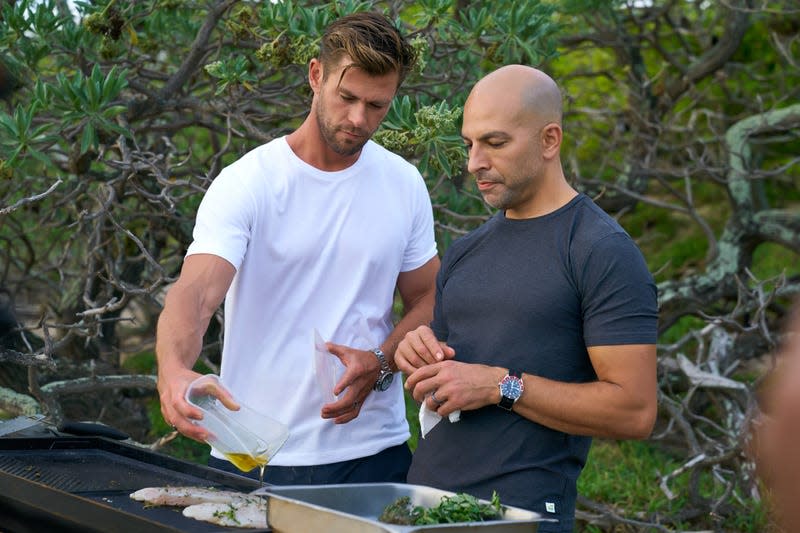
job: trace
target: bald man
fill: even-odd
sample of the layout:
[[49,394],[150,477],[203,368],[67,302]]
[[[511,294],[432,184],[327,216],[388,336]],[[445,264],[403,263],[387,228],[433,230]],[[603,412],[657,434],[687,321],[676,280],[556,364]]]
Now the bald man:
[[[490,498],[496,490],[503,504],[527,508],[559,522],[540,523],[539,532],[573,532],[577,482],[593,437],[620,439],[648,437],[652,429],[657,411],[656,353],[657,327],[656,287],[637,246],[617,222],[566,181],[560,159],[562,137],[560,92],[554,81],[540,70],[514,64],[494,71],[476,84],[465,103],[462,136],[468,151],[468,168],[486,202],[499,211],[484,225],[452,244],[444,256],[438,279],[433,322],[407,333],[394,355],[397,365],[407,376],[406,387],[416,399],[445,418],[421,440],[414,455],[407,482]],[[450,422],[447,416],[460,410],[460,421]]]

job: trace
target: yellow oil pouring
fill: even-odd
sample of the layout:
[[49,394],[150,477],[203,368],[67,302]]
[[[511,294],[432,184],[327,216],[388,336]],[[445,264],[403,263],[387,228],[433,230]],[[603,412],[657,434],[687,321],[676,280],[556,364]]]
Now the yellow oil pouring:
[[253,456],[246,453],[229,453],[224,456],[240,470],[244,472],[249,472],[254,468],[258,467],[260,471],[260,481],[263,486],[263,477],[265,468],[268,462],[268,458],[267,455]]

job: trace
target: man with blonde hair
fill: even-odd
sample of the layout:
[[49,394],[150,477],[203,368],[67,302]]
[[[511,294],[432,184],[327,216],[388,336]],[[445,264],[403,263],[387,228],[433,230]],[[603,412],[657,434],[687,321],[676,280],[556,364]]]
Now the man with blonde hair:
[[[430,199],[422,177],[411,164],[369,140],[385,116],[398,89],[414,61],[414,52],[401,34],[382,14],[358,13],[334,21],[322,36],[319,57],[311,60],[307,72],[313,95],[310,112],[297,131],[256,148],[223,170],[213,182],[200,205],[193,237],[178,280],[168,293],[157,329],[158,386],[164,418],[186,436],[202,441],[207,433],[191,422],[202,414],[183,400],[188,384],[199,376],[193,369],[210,318],[225,298],[225,323],[221,378],[236,399],[285,423],[291,431],[288,441],[271,460],[263,480],[276,484],[299,484],[404,481],[410,458],[401,380],[392,381],[394,348],[406,332],[431,319],[435,274],[439,267]],[[325,339],[339,369],[334,390],[322,390],[315,378],[314,330]],[[395,288],[403,301],[405,314],[395,326],[391,320]],[[209,465],[235,471],[229,462],[213,451]],[[231,403],[223,391],[221,400]]]

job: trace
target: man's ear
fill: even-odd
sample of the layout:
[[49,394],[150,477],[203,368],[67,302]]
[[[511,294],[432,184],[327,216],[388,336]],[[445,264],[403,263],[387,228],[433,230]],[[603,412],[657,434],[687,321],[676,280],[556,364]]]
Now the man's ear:
[[558,158],[560,154],[560,150],[563,134],[561,127],[556,123],[549,123],[543,128],[541,136],[542,148],[542,154],[545,159],[549,159]]
[[312,58],[309,64],[309,73],[308,75],[309,83],[314,93],[316,93],[320,88],[322,84],[323,76],[323,67],[321,62],[316,58]]

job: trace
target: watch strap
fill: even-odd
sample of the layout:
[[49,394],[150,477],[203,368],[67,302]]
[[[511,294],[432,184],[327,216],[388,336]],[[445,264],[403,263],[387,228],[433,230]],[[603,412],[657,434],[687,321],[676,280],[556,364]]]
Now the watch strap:
[[378,391],[384,391],[389,387],[393,379],[393,374],[387,360],[385,355],[379,347],[371,350],[380,363],[380,369],[378,377],[373,387],[373,390]]
[[389,365],[385,355],[380,348],[373,348],[371,351],[373,352],[380,363],[382,373],[391,373],[391,368]]

